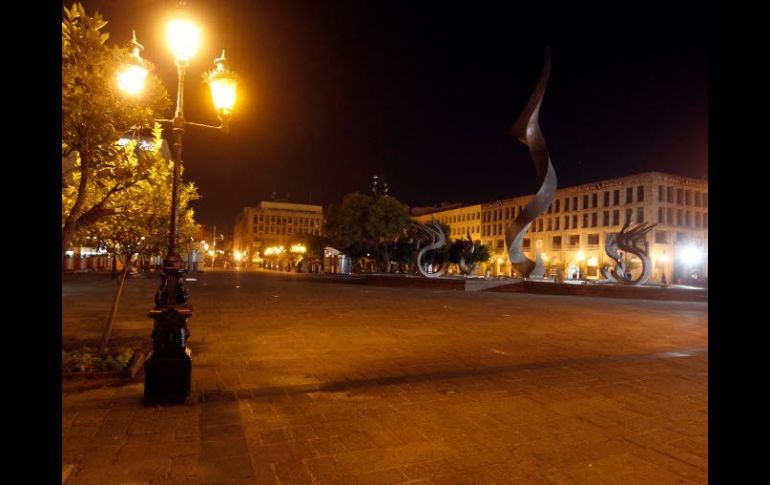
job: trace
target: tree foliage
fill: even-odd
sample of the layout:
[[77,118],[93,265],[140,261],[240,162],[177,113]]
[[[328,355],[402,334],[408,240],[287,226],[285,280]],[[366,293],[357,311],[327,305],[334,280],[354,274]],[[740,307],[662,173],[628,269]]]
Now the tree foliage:
[[409,217],[409,208],[394,198],[389,196],[375,197],[358,193],[352,193],[345,196],[340,206],[331,206],[327,214],[325,232],[334,243],[344,252],[354,258],[359,258],[368,253],[373,255],[379,263],[389,263],[395,250],[398,239],[404,235]]
[[105,217],[112,216],[121,210],[112,202],[119,193],[130,189],[151,175],[151,168],[158,161],[157,157],[147,157],[135,150],[126,150],[116,142],[128,132],[138,133],[153,126],[153,121],[170,106],[168,94],[158,78],[152,74],[152,65],[145,63],[150,70],[142,95],[135,97],[126,96],[117,87],[117,72],[130,60],[128,48],[106,46],[110,35],[103,30],[107,23],[98,12],[89,16],[81,4],[76,3],[69,9],[65,7],[62,25],[62,253],[66,251],[77,230],[88,226]]

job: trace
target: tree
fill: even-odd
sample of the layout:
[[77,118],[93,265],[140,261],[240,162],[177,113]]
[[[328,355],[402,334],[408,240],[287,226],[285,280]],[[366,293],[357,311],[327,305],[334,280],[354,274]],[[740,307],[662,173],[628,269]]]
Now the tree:
[[395,245],[399,237],[403,236],[409,216],[409,208],[391,196],[375,197],[358,193],[346,194],[340,206],[332,206],[327,213],[325,231],[328,236],[337,244],[338,248],[353,258],[359,259],[367,253],[374,254],[378,261],[382,263],[389,263],[395,250]]
[[[79,228],[85,228],[105,217],[115,215],[120,210],[112,204],[115,195],[129,189],[149,176],[149,171],[156,159],[146,157],[132,150],[124,150],[117,142],[128,131],[138,133],[153,125],[153,120],[170,106],[168,94],[158,78],[150,72],[145,82],[144,94],[138,99],[121,94],[116,84],[116,73],[131,59],[128,49],[116,47],[110,48],[105,44],[110,35],[103,30],[107,23],[98,12],[89,17],[81,4],[75,3],[70,9],[64,8],[62,27],[62,257]],[[145,63],[151,71],[152,65]]]
[[374,203],[370,207],[370,212],[365,230],[375,245],[375,252],[380,262],[385,264],[386,271],[390,273],[390,264],[397,240],[405,234],[406,226],[409,219],[409,208],[391,196],[382,196],[374,199]]
[[[148,150],[148,157],[157,160],[148,171],[147,176],[124,190],[117,192],[113,197],[113,204],[121,209],[114,216],[101,219],[80,230],[73,240],[96,241],[99,247],[104,248],[117,259],[123,259],[124,267],[117,285],[110,314],[104,327],[98,353],[101,354],[105,351],[111,335],[130,261],[134,255],[141,254],[149,255],[164,254],[167,250],[170,222],[170,213],[173,172],[173,161],[165,160],[159,150],[160,139],[158,134],[152,149]],[[189,202],[198,198],[197,189],[191,182],[180,186],[178,214],[179,248],[184,249],[186,245],[190,245],[190,236],[198,230],[193,211],[189,206]],[[128,144],[125,150],[137,150],[137,141]]]

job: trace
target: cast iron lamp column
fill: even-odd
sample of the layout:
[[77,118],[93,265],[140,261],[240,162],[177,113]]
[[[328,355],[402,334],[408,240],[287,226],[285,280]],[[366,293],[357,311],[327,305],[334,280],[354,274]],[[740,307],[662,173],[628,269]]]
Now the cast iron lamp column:
[[[199,29],[188,20],[174,20],[168,24],[168,37],[175,56],[178,78],[176,109],[174,119],[157,121],[170,123],[173,133],[173,154],[174,164],[168,249],[163,264],[160,286],[155,295],[155,306],[147,315],[154,320],[152,356],[145,362],[145,402],[169,401],[184,402],[190,394],[192,361],[191,352],[187,344],[190,333],[187,321],[193,313],[184,284],[185,270],[177,249],[179,189],[181,174],[183,139],[186,126],[211,128],[227,132],[235,99],[236,85],[235,75],[226,66],[224,50],[221,57],[215,60],[215,68],[206,75],[220,123],[219,127],[191,122],[184,119],[184,82],[186,70],[199,44]],[[141,60],[139,53],[141,47],[134,38],[134,61],[123,72],[135,71]],[[124,88],[130,94],[132,89]]]

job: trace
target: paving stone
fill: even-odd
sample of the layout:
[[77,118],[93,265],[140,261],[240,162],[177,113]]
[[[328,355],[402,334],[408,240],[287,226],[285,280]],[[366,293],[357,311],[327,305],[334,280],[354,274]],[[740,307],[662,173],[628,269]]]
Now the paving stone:
[[[317,284],[299,275],[282,278],[269,274],[205,273],[188,287],[196,309],[190,346],[193,350],[193,405],[143,407],[141,379],[120,386],[62,387],[62,463],[77,465],[69,478],[72,483],[368,483],[549,483],[705,483],[708,479],[708,352],[690,352],[708,347],[707,304],[475,292],[471,293]],[[109,311],[111,296],[100,279],[63,275],[63,285],[80,293],[63,293],[62,341],[98,340],[101,328],[92,317]],[[158,281],[138,278],[125,287],[114,335],[136,335],[150,347],[151,320],[146,319],[146,331],[139,332]],[[242,289],[233,291],[236,277]]]

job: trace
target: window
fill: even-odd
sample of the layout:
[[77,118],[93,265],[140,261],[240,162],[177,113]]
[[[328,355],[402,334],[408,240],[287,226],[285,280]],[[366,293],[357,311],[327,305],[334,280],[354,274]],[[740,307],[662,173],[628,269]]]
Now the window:
[[588,238],[587,242],[588,246],[598,246],[599,244],[599,234],[588,234]]
[[685,205],[691,205],[692,201],[691,190],[685,190]]
[[559,229],[560,231],[560,219],[558,216],[554,218],[554,229],[558,231]]
[[591,215],[591,227],[597,227],[597,212],[593,212]]
[[586,195],[583,195],[583,203],[582,207],[583,209],[587,209],[589,206],[589,199],[588,194],[584,194]]
[[572,201],[572,210],[574,211],[578,210],[577,196],[573,196]]
[[682,205],[683,203],[683,190],[680,188],[678,188],[676,192],[676,201],[677,205]]
[[677,210],[677,215],[676,224],[679,226],[683,225],[682,210],[680,209]]
[[703,228],[707,229],[708,227],[708,213],[704,213],[703,216]]
[[658,201],[661,202],[665,202],[665,187],[663,186],[659,186],[659,192]]
[[560,212],[560,199],[556,199],[555,202],[555,212],[558,213]]
[[619,215],[619,210],[614,210],[613,213],[613,225],[615,225],[615,226],[620,224]]
[[668,208],[666,209],[667,215],[667,224],[672,225],[674,224],[673,214],[673,210],[672,208]]
[[501,238],[500,240],[497,240],[497,250],[503,250],[504,248],[504,242]]
[[568,212],[570,209],[570,200],[569,198],[565,198],[564,201],[564,208],[565,212]]
[[569,246],[574,247],[579,246],[580,242],[580,235],[570,235],[568,241]]
[[624,223],[627,222],[632,222],[632,209],[628,208],[627,208],[625,212],[625,216]]
[[588,227],[588,214],[586,213],[584,213],[582,219],[582,228],[584,228]]
[[529,250],[530,248],[530,239],[528,238],[524,238],[522,242],[522,249],[525,250]]
[[605,191],[603,195],[603,203],[604,207],[608,207],[610,204],[610,195],[609,191]]
[[573,215],[572,218],[572,223],[571,225],[573,229],[577,228],[577,215]]
[[644,186],[638,186],[637,189],[637,202],[641,202],[644,201]]
[[275,223],[276,221],[276,217],[275,215],[271,215],[270,217],[270,221],[271,223]]
[[685,214],[685,224],[687,227],[691,227],[691,213],[688,209]]
[[666,244],[667,242],[667,233],[664,231],[655,231],[655,243],[660,244]]
[[562,237],[560,236],[553,236],[552,241],[552,249],[555,250],[560,250],[562,246]]
[[603,214],[603,226],[605,227],[609,226],[610,219],[609,212],[610,211],[604,211]]
[[553,204],[550,204],[547,209],[547,213],[550,214],[553,212]]
[[702,224],[702,215],[700,212],[696,212],[695,215],[695,226],[699,228]]
[[701,192],[697,192],[696,190],[695,195],[695,206],[697,207],[701,207]]
[[684,232],[677,232],[676,235],[676,243],[679,244],[684,244],[688,242],[689,242],[689,237],[688,233]]
[[538,226],[538,232],[542,232],[543,230],[543,220],[542,217],[539,221]]
[[667,202],[669,203],[673,203],[673,188],[671,187],[667,187]]
[[659,207],[658,210],[658,223],[663,224],[665,223],[665,212],[663,207]]
[[619,202],[620,194],[619,190],[614,190],[613,193],[613,205],[619,205]]
[[253,224],[257,224],[258,222],[258,218],[259,217],[255,216],[253,218]]
[[547,229],[548,231],[552,231],[553,230],[552,223],[552,219],[550,218],[548,218]]
[[642,207],[638,207],[637,210],[636,221],[637,223],[641,223],[645,222],[644,219],[644,208]]
[[593,193],[592,195],[591,202],[591,206],[592,208],[596,208],[598,203],[598,195],[597,193]]
[[706,192],[707,193],[703,193],[703,206],[704,208],[708,208],[708,193]]
[[625,202],[628,204],[633,202],[633,190],[631,187],[627,187],[629,188],[626,188],[626,198]]
[[568,229],[570,228],[569,223],[569,216],[565,215],[564,218],[564,229]]

